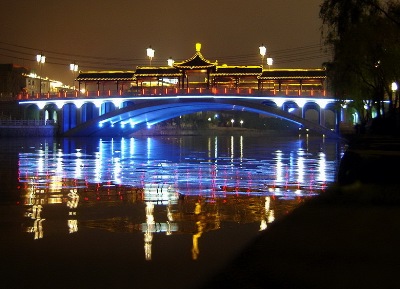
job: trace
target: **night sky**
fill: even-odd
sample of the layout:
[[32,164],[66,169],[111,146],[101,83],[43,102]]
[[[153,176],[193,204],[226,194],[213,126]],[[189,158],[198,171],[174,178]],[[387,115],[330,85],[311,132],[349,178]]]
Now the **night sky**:
[[43,53],[46,57],[46,62],[42,69],[42,75],[69,83],[71,79],[70,63],[74,62],[79,65],[79,70],[135,70],[137,66],[149,65],[149,60],[146,55],[146,49],[151,45],[156,53],[151,65],[166,66],[169,56],[178,62],[190,58],[195,52],[195,42],[201,42],[203,56],[210,61],[231,65],[261,65],[261,60],[258,47],[263,43],[267,48],[267,56],[274,59],[273,68],[320,68],[323,62],[329,60],[329,55],[324,52],[320,33],[321,23],[319,16],[320,0],[205,0],[201,1],[187,0],[154,0],[150,1],[120,0],[110,1],[78,0],[26,0],[0,0],[0,9],[2,15],[0,19],[0,62],[18,64],[34,70],[37,69],[36,54]]

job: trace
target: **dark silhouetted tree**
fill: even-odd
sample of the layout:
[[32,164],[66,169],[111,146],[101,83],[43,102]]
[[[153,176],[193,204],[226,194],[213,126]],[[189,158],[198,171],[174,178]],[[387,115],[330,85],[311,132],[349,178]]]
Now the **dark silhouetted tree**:
[[385,117],[384,102],[389,101],[387,106],[390,117],[396,113],[397,98],[392,99],[391,82],[400,80],[400,1],[360,0],[324,0],[320,7],[320,17],[323,23],[322,30],[326,45],[333,49],[333,60],[326,65],[330,88],[338,99],[345,100],[352,100],[352,104],[359,113],[362,122],[367,122],[372,116],[370,108],[374,108],[378,118]]

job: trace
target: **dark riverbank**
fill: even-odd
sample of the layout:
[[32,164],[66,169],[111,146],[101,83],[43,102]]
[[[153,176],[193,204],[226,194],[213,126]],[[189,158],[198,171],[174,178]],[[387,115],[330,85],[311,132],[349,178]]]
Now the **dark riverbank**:
[[[218,127],[202,129],[185,129],[162,127],[156,127],[158,128],[143,129],[131,134],[130,137],[141,137],[145,136],[147,137],[170,136],[190,136],[213,135],[225,136],[228,135],[238,136],[242,135],[251,136],[263,136],[268,135],[275,136],[305,135],[307,134],[312,135],[314,134],[305,131],[283,130],[252,129],[236,127]],[[21,125],[15,124],[16,121],[11,120],[9,121],[0,121],[0,137],[54,137],[58,136],[58,129],[56,125],[37,125]]]
[[351,159],[342,163],[339,173],[342,179],[332,186],[323,194],[307,202],[284,218],[272,223],[270,227],[246,249],[238,254],[237,258],[225,269],[200,288],[308,288],[400,288],[398,276],[400,252],[400,185],[397,167],[400,159],[400,139],[396,137],[381,137],[362,136],[351,140],[349,148]]
[[134,137],[141,136],[185,136],[208,135],[213,134],[222,136],[227,135],[246,135],[250,136],[269,135],[279,136],[280,135],[285,136],[292,135],[296,135],[300,133],[298,131],[290,130],[268,130],[254,129],[235,127],[216,127],[200,129],[184,129],[169,127],[157,127],[149,129],[143,129],[130,135]]
[[0,125],[0,138],[3,137],[53,137],[57,135],[57,127],[52,125]]

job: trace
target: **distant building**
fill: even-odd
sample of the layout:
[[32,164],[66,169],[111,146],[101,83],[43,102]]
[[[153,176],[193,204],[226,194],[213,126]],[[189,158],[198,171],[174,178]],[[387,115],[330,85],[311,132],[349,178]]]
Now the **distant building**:
[[40,77],[40,76],[33,73],[29,73],[31,74],[26,74],[24,75],[25,79],[25,92],[30,95],[32,95],[40,93],[56,92],[58,92],[51,89],[51,81],[47,78]]
[[69,86],[63,85],[60,81],[52,80],[46,77],[42,77],[34,73],[31,73],[28,68],[13,64],[0,64],[0,98],[6,98],[11,99],[16,97],[19,95],[35,95],[40,93],[44,94],[49,93],[55,93],[63,91],[67,91],[71,89]]
[[26,92],[26,78],[24,75],[28,73],[28,69],[14,64],[0,64],[0,98],[6,98],[15,97],[19,94]]

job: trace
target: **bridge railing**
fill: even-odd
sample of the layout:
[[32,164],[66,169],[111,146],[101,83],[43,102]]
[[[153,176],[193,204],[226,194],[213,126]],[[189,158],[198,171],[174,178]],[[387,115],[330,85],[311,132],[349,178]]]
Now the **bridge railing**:
[[163,87],[147,87],[145,88],[137,89],[135,88],[129,91],[118,90],[108,90],[88,91],[82,92],[77,90],[68,92],[47,93],[25,94],[18,95],[19,100],[57,99],[66,98],[101,98],[124,97],[147,96],[164,96],[187,95],[227,95],[250,96],[267,96],[314,97],[326,97],[326,90],[293,90],[287,89],[283,90],[269,89],[237,88],[212,88],[208,89],[204,88],[187,88],[183,89],[179,88]]
[[51,125],[55,125],[55,124],[54,120],[10,120],[0,119],[0,126],[40,126]]

